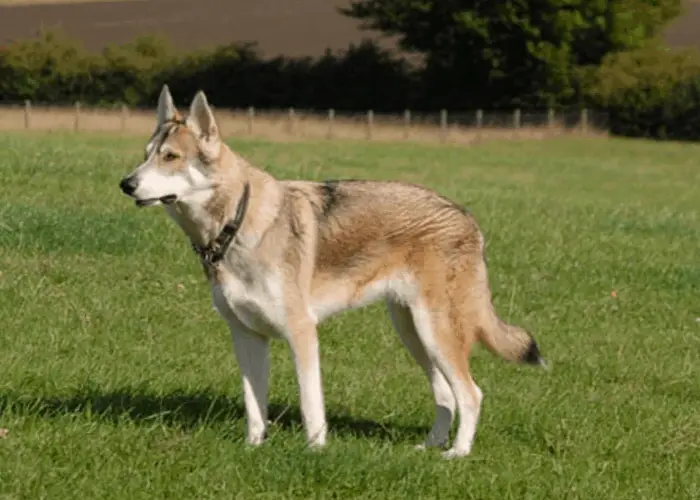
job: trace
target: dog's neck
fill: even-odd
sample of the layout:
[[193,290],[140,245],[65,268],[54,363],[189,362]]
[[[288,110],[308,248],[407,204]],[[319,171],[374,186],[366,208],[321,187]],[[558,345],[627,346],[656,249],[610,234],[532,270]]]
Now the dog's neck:
[[254,247],[277,215],[282,197],[281,189],[277,181],[270,175],[249,165],[245,160],[232,152],[227,146],[223,145],[220,161],[223,165],[210,188],[198,191],[190,196],[167,207],[167,211],[185,233],[193,244],[202,247],[207,246],[218,237],[225,225],[233,219],[243,196],[246,182],[249,186],[249,197],[237,239],[243,246]]

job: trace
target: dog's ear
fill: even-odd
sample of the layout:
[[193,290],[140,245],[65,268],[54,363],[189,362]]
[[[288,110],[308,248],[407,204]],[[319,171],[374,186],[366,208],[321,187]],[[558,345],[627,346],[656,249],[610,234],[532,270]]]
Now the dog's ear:
[[211,108],[203,91],[199,90],[195,96],[191,104],[188,122],[198,138],[200,143],[200,147],[208,156],[216,156],[220,145],[220,140],[219,129],[215,119]]
[[179,118],[179,114],[175,106],[167,84],[164,84],[159,97],[158,104],[157,113],[158,125],[161,125],[166,122],[174,120]]

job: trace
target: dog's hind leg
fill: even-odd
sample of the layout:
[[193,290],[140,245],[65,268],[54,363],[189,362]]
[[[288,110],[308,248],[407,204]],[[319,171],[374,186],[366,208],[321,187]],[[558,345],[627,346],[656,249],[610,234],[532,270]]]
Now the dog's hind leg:
[[250,331],[237,322],[229,322],[233,340],[235,354],[241,371],[247,423],[247,443],[251,445],[259,445],[264,441],[267,426],[268,410],[269,360],[269,339]]
[[[470,454],[480,412],[482,393],[470,375],[467,357],[469,345],[468,336],[475,333],[467,321],[468,319],[460,311],[451,309],[455,306],[446,301],[436,301],[434,298],[432,303],[420,302],[413,305],[411,311],[417,334],[429,359],[444,376],[452,390],[459,414],[459,423],[456,435],[451,448],[443,454],[447,458],[455,458]],[[457,317],[461,318],[458,324],[453,319]]]
[[433,394],[436,410],[434,423],[424,443],[418,447],[443,447],[449,439],[449,432],[454,418],[456,403],[451,387],[442,373],[428,355],[416,331],[410,309],[398,303],[387,301],[387,307],[394,327],[407,349],[416,361],[424,370],[429,380]]

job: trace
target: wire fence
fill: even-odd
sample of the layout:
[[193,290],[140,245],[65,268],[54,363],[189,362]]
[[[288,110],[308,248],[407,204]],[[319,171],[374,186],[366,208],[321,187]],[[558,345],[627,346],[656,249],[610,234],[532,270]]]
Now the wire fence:
[[[310,139],[405,140],[449,142],[472,142],[484,139],[509,138],[540,138],[564,134],[605,134],[608,127],[608,114],[602,111],[585,109],[561,110],[554,109],[497,111],[489,110],[418,112],[409,110],[395,114],[376,113],[371,110],[364,112],[341,112],[331,109],[324,112],[291,108],[284,110],[259,110],[252,107],[245,109],[214,109],[220,128],[225,135],[244,136],[256,136],[281,139]],[[72,130],[76,132],[98,131],[140,134],[152,132],[155,124],[155,109],[130,109],[122,105],[110,107],[90,108],[77,103],[73,106],[58,106],[27,101],[0,105],[0,130]]]

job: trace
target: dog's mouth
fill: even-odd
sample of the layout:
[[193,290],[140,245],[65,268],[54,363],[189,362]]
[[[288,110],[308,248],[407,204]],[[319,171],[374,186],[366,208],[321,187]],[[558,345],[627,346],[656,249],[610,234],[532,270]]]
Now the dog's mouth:
[[135,200],[136,206],[141,207],[146,207],[161,204],[165,205],[169,205],[173,203],[177,200],[177,195],[168,195],[163,197],[158,198],[140,199]]

